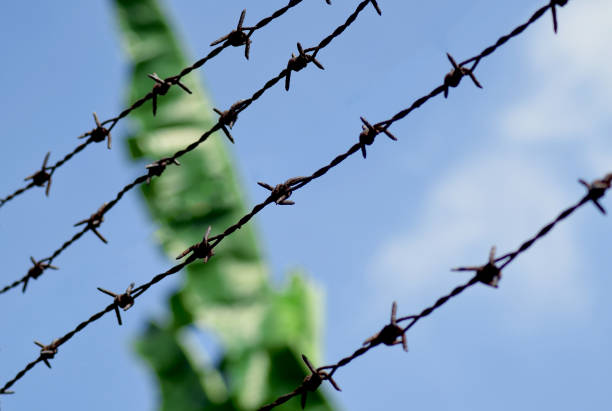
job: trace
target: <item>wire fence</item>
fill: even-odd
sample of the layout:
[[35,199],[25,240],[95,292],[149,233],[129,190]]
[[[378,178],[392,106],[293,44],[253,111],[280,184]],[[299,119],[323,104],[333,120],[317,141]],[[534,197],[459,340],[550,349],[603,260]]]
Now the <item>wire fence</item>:
[[[121,119],[125,118],[133,111],[142,106],[151,99],[154,116],[157,110],[157,100],[159,96],[164,96],[175,84],[188,93],[192,93],[181,81],[184,77],[200,67],[218,55],[225,49],[231,46],[236,47],[245,46],[245,58],[249,58],[250,46],[252,42],[251,37],[254,33],[280,17],[292,8],[303,2],[305,0],[291,0],[287,5],[277,10],[269,16],[264,18],[251,27],[243,26],[246,10],[242,10],[237,27],[226,35],[211,43],[211,46],[219,45],[204,57],[182,70],[176,75],[161,79],[155,73],[148,75],[154,82],[151,91],[137,100],[115,117],[100,122],[95,111],[93,116],[96,127],[91,130],[80,135],[76,139],[88,139],[78,145],[61,159],[52,165],[46,166],[51,152],[47,153],[40,170],[25,179],[25,181],[32,180],[27,185],[0,199],[0,207],[32,188],[46,186],[45,192],[48,197],[51,185],[52,177],[56,170],[66,163],[92,143],[106,141],[109,151],[112,143],[111,132]],[[327,4],[331,4],[331,0],[325,0]]]
[[[285,88],[289,91],[291,73],[299,71],[306,67],[310,62],[322,68],[316,57],[317,53],[326,47],[352,24],[369,3],[373,4],[376,10],[380,15],[380,10],[375,0],[365,0],[360,3],[355,10],[342,25],[338,26],[333,32],[322,40],[317,46],[304,49],[299,42],[297,46],[299,52],[298,56],[292,56],[280,73],[268,81],[250,97],[245,100],[240,100],[233,104],[228,110],[222,111],[215,108],[214,110],[219,116],[218,121],[195,141],[186,147],[176,152],[170,157],[166,157],[146,166],[147,172],[126,185],[117,193],[113,199],[105,203],[87,219],[79,221],[75,226],[82,225],[82,229],[76,233],[59,247],[49,256],[39,260],[32,258],[32,265],[26,274],[0,289],[0,295],[22,285],[22,291],[25,292],[30,279],[36,279],[43,275],[47,268],[57,269],[53,264],[54,260],[88,231],[92,231],[100,240],[106,243],[106,238],[97,230],[104,221],[104,217],[123,197],[127,193],[140,184],[150,182],[152,178],[161,176],[168,165],[179,165],[178,159],[184,155],[194,150],[216,132],[221,130],[231,142],[235,142],[229,130],[237,121],[239,113],[245,110],[281,80],[285,79]],[[195,65],[184,70],[181,74],[191,71]],[[240,26],[244,15],[244,11],[238,25]]]
[[[362,117],[362,130],[355,144],[309,176],[291,178],[280,184],[273,185],[261,182],[257,184],[270,191],[267,198],[233,224],[218,234],[209,236],[213,228],[209,227],[202,240],[187,249],[176,258],[184,261],[153,277],[147,282],[136,287],[132,283],[123,294],[102,289],[98,289],[113,298],[113,302],[78,325],[72,330],[48,344],[36,342],[41,349],[39,355],[0,388],[0,394],[8,394],[10,388],[41,361],[50,367],[49,360],[53,359],[59,348],[92,323],[113,310],[121,326],[120,308],[126,310],[132,307],[137,299],[151,287],[165,278],[178,272],[188,265],[200,260],[205,263],[214,256],[214,250],[223,240],[246,224],[257,214],[270,204],[291,205],[292,194],[326,173],[354,154],[359,152],[366,158],[366,147],[372,145],[379,134],[384,134],[392,140],[398,140],[389,130],[390,126],[403,118],[435,96],[442,94],[447,97],[450,89],[458,86],[464,77],[469,77],[476,86],[481,87],[474,72],[481,60],[493,53],[506,42],[520,34],[550,10],[553,21],[553,29],[557,32],[556,6],[564,6],[568,1],[554,0],[536,11],[526,23],[520,25],[475,56],[458,63],[448,54],[452,69],[444,77],[442,83],[426,95],[417,99],[405,109],[385,120],[372,124]],[[299,395],[304,406],[308,392],[315,392],[324,381],[329,381],[335,389],[341,390],[333,378],[336,371],[379,345],[401,345],[407,350],[406,334],[417,322],[433,313],[454,297],[476,284],[481,283],[494,287],[498,286],[503,270],[520,255],[545,236],[558,224],[587,203],[592,203],[605,215],[605,211],[600,202],[612,185],[612,173],[590,183],[579,179],[586,189],[586,194],[573,205],[566,209],[515,250],[496,257],[496,248],[492,247],[486,262],[478,266],[457,267],[453,270],[474,273],[469,281],[455,288],[419,313],[398,318],[396,302],[392,304],[390,322],[382,326],[379,332],[365,340],[362,346],[346,357],[333,364],[314,367],[305,355],[301,356],[311,373],[291,392],[260,408],[260,410],[269,410]],[[103,241],[107,241],[97,230],[102,222],[105,213],[121,199],[123,195],[137,185],[160,176],[168,165],[175,164],[179,157],[194,149],[216,131],[222,130],[229,139],[234,140],[227,128],[233,126],[239,114],[278,82],[285,78],[285,87],[289,90],[291,73],[303,69],[310,63],[322,68],[316,57],[318,53],[355,21],[360,12],[371,3],[379,14],[382,14],[375,0],[366,0],[361,2],[345,22],[315,47],[304,48],[298,43],[299,55],[291,58],[284,69],[248,99],[239,101],[225,111],[215,110],[220,116],[218,122],[196,141],[173,155],[159,160],[147,167],[147,173],[139,177],[119,191],[113,200],[105,204],[89,218],[79,222],[84,228],[49,257],[39,261],[32,259],[33,266],[26,276],[1,293],[23,282],[25,288],[30,278],[38,278],[47,268],[56,269],[51,264],[58,255],[87,231],[91,231]],[[238,32],[244,18],[244,12],[238,24]],[[219,40],[229,42],[229,38]]]

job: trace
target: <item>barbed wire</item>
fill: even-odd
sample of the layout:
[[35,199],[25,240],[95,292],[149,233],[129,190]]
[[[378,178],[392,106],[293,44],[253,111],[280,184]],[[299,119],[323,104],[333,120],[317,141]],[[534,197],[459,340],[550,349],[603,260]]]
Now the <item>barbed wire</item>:
[[[32,179],[31,182],[3,198],[0,198],[0,208],[6,203],[36,186],[46,186],[45,192],[48,197],[52,177],[55,171],[92,143],[107,141],[107,148],[111,150],[111,132],[120,120],[150,100],[152,101],[154,116],[157,110],[157,98],[167,94],[171,87],[177,85],[191,95],[191,91],[181,82],[182,78],[199,68],[218,55],[225,49],[231,46],[236,47],[245,46],[245,57],[249,59],[249,52],[252,41],[251,36],[256,32],[283,15],[289,10],[305,0],[291,0],[287,5],[277,10],[269,16],[262,19],[253,26],[244,28],[243,24],[247,9],[242,10],[237,28],[233,30],[228,34],[212,43],[211,46],[221,44],[211,51],[204,57],[182,70],[176,75],[162,79],[155,73],[147,75],[154,81],[152,90],[137,100],[115,117],[100,122],[95,111],[93,115],[96,127],[89,131],[77,137],[77,139],[83,139],[89,137],[53,165],[47,166],[50,151],[46,156],[41,170],[24,180]],[[331,4],[331,0],[325,0],[327,4]]]
[[[518,250],[495,259],[495,247],[491,248],[488,261],[480,266],[455,268],[454,271],[475,271],[474,276],[467,282],[455,288],[449,293],[441,297],[432,305],[424,309],[419,314],[407,316],[397,319],[396,314],[397,305],[393,301],[390,322],[382,327],[379,332],[365,340],[361,347],[348,356],[343,358],[336,363],[315,368],[308,362],[307,358],[303,355],[304,361],[311,372],[292,392],[282,395],[272,402],[261,407],[258,411],[265,411],[270,410],[282,404],[299,395],[302,396],[302,407],[305,402],[307,393],[316,391],[323,381],[329,381],[335,389],[339,390],[337,383],[333,380],[333,376],[338,369],[347,365],[357,358],[365,354],[375,347],[383,344],[389,346],[401,344],[407,352],[406,333],[421,319],[428,316],[452,299],[477,283],[481,283],[497,288],[502,275],[502,270],[528,247],[521,246]],[[537,235],[528,241],[530,245],[540,239],[554,227],[556,223],[566,218],[583,205],[589,202],[595,202],[604,196],[606,190],[612,186],[612,172],[603,178],[594,182],[586,195],[573,206],[565,210],[551,223],[543,227]],[[506,259],[505,263],[498,267],[496,263]],[[407,325],[403,327],[399,324],[408,321]]]
[[[210,226],[201,242],[194,244],[180,254],[178,258],[187,257],[184,261],[155,276],[148,282],[134,289],[133,284],[122,294],[116,294],[103,289],[101,291],[112,296],[115,300],[103,310],[93,315],[66,334],[47,345],[36,342],[42,349],[38,358],[29,363],[0,389],[0,394],[10,393],[9,389],[40,361],[50,367],[48,360],[53,358],[61,346],[90,324],[101,318],[110,311],[115,311],[120,325],[121,323],[119,308],[126,310],[133,306],[135,300],[152,286],[168,276],[178,272],[200,258],[205,262],[214,255],[213,249],[225,238],[247,223],[254,216],[270,204],[289,205],[294,203],[288,200],[292,193],[325,174],[332,168],[338,165],[351,155],[359,151],[366,157],[365,147],[372,144],[378,134],[384,133],[395,141],[394,136],[387,130],[389,126],[407,115],[405,109],[388,120],[372,125],[362,118],[363,124],[358,143],[354,144],[344,153],[337,156],[328,164],[307,177],[295,177],[273,187],[265,183],[257,183],[271,192],[268,197],[226,230],[210,238]],[[376,346],[381,344],[390,345],[402,344],[407,349],[405,334],[416,322],[432,313],[451,299],[480,281],[496,288],[501,277],[501,270],[518,256],[547,234],[561,221],[567,218],[586,203],[593,202],[601,212],[605,212],[599,201],[612,186],[612,172],[601,179],[588,183],[583,180],[579,180],[587,189],[587,193],[579,202],[562,212],[550,223],[545,226],[533,237],[522,244],[517,250],[496,259],[494,246],[491,250],[488,262],[480,266],[455,268],[459,271],[475,271],[474,277],[438,300],[419,314],[396,319],[396,303],[393,304],[390,324],[385,325],[380,332],[366,340],[363,347],[334,364],[320,367],[315,369],[304,355],[303,359],[311,372],[295,390],[280,397],[272,403],[260,408],[267,410],[275,407],[298,395],[302,395],[302,401],[305,402],[307,393],[315,391],[323,381],[329,381],[339,390],[332,377],[337,370]],[[449,56],[454,69],[445,77],[443,85],[436,88],[438,94],[458,85],[462,77],[467,75],[472,77],[474,66],[468,71],[462,65],[456,65],[453,59]],[[559,2],[555,1],[537,11],[540,15],[536,18],[532,17],[516,34],[507,36],[504,42],[500,43],[487,54],[481,53],[480,59],[471,60],[476,62],[492,52],[507,40],[519,34],[530,24]],[[158,175],[158,167],[167,166],[176,158],[165,158],[148,167],[149,173],[130,184],[136,185],[139,179]],[[100,225],[105,205],[82,224],[96,228]],[[115,199],[115,203],[131,188],[123,188]],[[313,51],[313,61],[318,49],[300,50],[300,55]],[[424,100],[421,104],[410,106],[415,108],[421,105],[430,98],[426,96],[416,101]],[[361,9],[374,0],[360,2]],[[410,321],[407,326],[402,328],[399,324],[406,321]],[[219,122],[213,128],[220,129],[224,123]],[[495,264],[506,261],[499,267]],[[288,68],[280,73],[292,71]]]
[[[376,334],[365,340],[363,345],[349,356],[342,359],[334,364],[313,368],[305,356],[303,358],[312,373],[293,391],[278,398],[273,402],[260,408],[260,411],[271,409],[298,395],[302,395],[305,402],[305,393],[315,391],[323,381],[329,380],[337,389],[337,385],[333,380],[333,374],[340,368],[345,366],[378,345],[382,344],[390,346],[400,344],[407,350],[405,333],[421,319],[428,316],[452,299],[467,289],[480,282],[493,287],[497,287],[502,275],[502,269],[528,248],[525,244],[532,245],[551,231],[557,223],[565,219],[587,203],[593,202],[600,210],[604,209],[598,201],[603,198],[612,185],[612,173],[590,183],[581,182],[587,186],[588,191],[576,204],[561,212],[553,221],[542,228],[536,236],[522,244],[517,250],[495,259],[495,246],[491,249],[488,261],[483,265],[454,268],[453,271],[475,271],[474,276],[466,283],[455,288],[448,294],[439,298],[433,305],[422,310],[419,314],[396,318],[396,304],[393,303],[390,323],[386,325]],[[115,311],[119,325],[122,324],[119,308],[126,310],[132,307],[136,299],[146,292],[150,287],[167,277],[176,273],[197,260],[202,260],[205,264],[214,254],[214,249],[225,238],[240,228],[269,204],[275,203],[280,205],[287,204],[287,200],[294,191],[308,184],[321,169],[307,177],[296,177],[274,187],[265,187],[272,190],[269,195],[263,202],[258,204],[237,222],[218,235],[209,238],[211,227],[209,227],[201,242],[192,245],[179,255],[177,259],[187,256],[185,260],[162,273],[156,275],[149,281],[135,288],[133,282],[124,293],[118,294],[99,288],[98,289],[114,298],[114,302],[79,324],[72,330],[49,344],[36,343],[41,347],[40,355],[33,361],[29,363],[0,389],[0,394],[10,393],[9,389],[20,379],[24,377],[37,363],[43,362],[50,368],[48,360],[52,359],[60,347],[90,324],[98,320],[111,311]],[[406,321],[410,322],[404,327],[398,325]],[[353,153],[358,151],[360,147],[355,147]],[[500,267],[496,265],[506,259]]]
[[311,63],[320,65],[316,59],[317,53],[328,45],[349,27],[368,4],[372,3],[380,15],[380,10],[375,0],[362,0],[345,22],[339,26],[329,35],[322,40],[317,46],[305,49],[298,42],[299,55],[291,57],[286,67],[277,75],[268,81],[249,98],[245,100],[240,100],[233,104],[228,110],[222,111],[216,108],[213,109],[219,116],[217,123],[188,146],[176,152],[170,157],[166,157],[146,166],[147,173],[138,177],[121,189],[112,200],[104,204],[88,219],[81,221],[75,225],[84,225],[82,229],[65,242],[48,257],[38,260],[31,258],[34,264],[25,275],[0,289],[0,294],[5,293],[23,284],[22,291],[26,291],[29,280],[38,278],[44,273],[45,268],[39,264],[52,264],[56,258],[88,231],[92,231],[102,241],[106,243],[106,239],[97,231],[104,219],[105,214],[109,211],[122,199],[124,195],[135,187],[143,183],[149,183],[152,178],[161,176],[168,165],[179,165],[178,159],[195,149],[217,131],[221,130],[233,144],[234,140],[229,131],[237,121],[238,115],[262,96],[271,88],[285,77],[287,89],[291,71],[299,71]]

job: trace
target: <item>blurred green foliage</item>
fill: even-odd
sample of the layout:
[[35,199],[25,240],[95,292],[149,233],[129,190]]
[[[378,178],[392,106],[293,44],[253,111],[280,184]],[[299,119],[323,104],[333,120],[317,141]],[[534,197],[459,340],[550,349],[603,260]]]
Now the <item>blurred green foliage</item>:
[[[147,362],[157,378],[160,395],[159,408],[164,411],[219,410],[252,410],[282,394],[293,390],[307,373],[299,355],[304,352],[315,363],[319,362],[321,294],[299,273],[291,273],[283,290],[277,291],[271,286],[253,226],[249,224],[221,243],[208,263],[197,262],[185,269],[183,287],[170,297],[168,318],[151,321],[137,343],[137,351]],[[246,212],[244,195],[236,177],[235,168],[223,136],[214,135],[197,149],[181,158],[181,166],[169,166],[161,178],[154,178],[149,185],[143,185],[142,190],[150,215],[158,227],[157,236],[163,251],[171,258],[190,245],[200,241],[208,226],[212,226],[212,235],[219,233]],[[147,107],[134,111],[129,118],[134,133],[128,140],[130,152],[134,159],[152,161],[170,155],[193,141],[213,124],[211,105],[194,73],[183,80],[194,93],[190,96],[176,86],[159,99],[156,118]],[[123,43],[131,63],[131,80],[127,100],[133,101],[150,91],[153,84],[146,74],[157,72],[161,78],[177,74],[188,63],[162,9],[156,0],[114,0]],[[333,407],[320,391],[308,397],[307,410],[330,411]],[[201,344],[201,333],[216,340],[222,348],[221,358],[211,358]],[[299,400],[293,400],[279,409],[300,409]]]

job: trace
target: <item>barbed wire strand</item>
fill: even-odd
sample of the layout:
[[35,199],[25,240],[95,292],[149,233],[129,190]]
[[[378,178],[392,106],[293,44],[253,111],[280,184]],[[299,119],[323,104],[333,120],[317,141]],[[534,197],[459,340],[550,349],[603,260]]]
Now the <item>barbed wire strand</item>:
[[[250,47],[252,34],[283,15],[292,8],[303,2],[305,0],[291,0],[287,5],[277,10],[270,15],[262,19],[251,27],[243,27],[239,24],[239,29],[231,31],[227,37],[234,33],[242,33],[244,36],[237,36],[245,39],[244,43],[234,42],[229,39],[211,51],[204,57],[198,60],[190,66],[183,69],[176,75],[155,82],[151,91],[134,102],[115,117],[99,122],[94,112],[96,126],[97,127],[77,137],[77,139],[89,138],[80,144],[53,165],[43,168],[48,174],[48,181],[52,177],[55,171],[92,143],[108,140],[108,146],[110,150],[110,133],[119,121],[150,100],[156,99],[160,95],[165,95],[172,86],[178,85],[186,91],[188,90],[181,82],[182,78],[199,68],[218,55],[225,49],[231,46],[237,47],[243,45]],[[0,208],[6,203],[36,186],[43,185],[32,182],[1,199],[0,200]],[[242,12],[240,22],[244,19],[246,9]],[[110,124],[108,128],[103,126]]]
[[[393,303],[393,311],[391,323],[386,325],[375,335],[365,340],[364,345],[356,350],[350,355],[333,364],[323,366],[313,370],[313,374],[306,377],[303,382],[292,391],[279,397],[274,401],[259,408],[258,411],[268,411],[282,404],[299,395],[303,395],[309,391],[313,391],[311,382],[314,373],[317,377],[318,382],[314,390],[324,381],[331,379],[337,370],[347,365],[357,358],[365,354],[375,347],[382,344],[390,346],[398,344],[405,340],[405,333],[411,329],[419,320],[430,315],[452,299],[479,282],[496,287],[501,275],[501,270],[527,249],[522,246],[516,251],[505,255],[495,260],[491,256],[489,262],[479,267],[461,267],[454,271],[476,271],[475,275],[467,282],[455,288],[449,293],[441,297],[432,305],[422,310],[419,314],[408,316],[395,320],[395,303]],[[556,223],[566,218],[583,205],[594,200],[594,194],[591,190],[573,206],[562,212],[559,217],[542,229],[539,234],[526,242],[531,245],[536,241],[540,239],[554,227]],[[596,200],[602,197],[607,189],[612,185],[612,172],[600,180],[596,180],[600,187]],[[405,321],[409,321],[408,325],[402,328],[398,324]],[[505,263],[498,267],[494,263],[506,259]],[[490,277],[492,272],[496,278]],[[332,383],[336,388],[336,382]]]
[[[495,263],[511,256],[515,258],[522,253],[523,251],[509,253],[495,260],[492,253],[488,263],[478,267],[470,267],[455,269],[461,271],[476,271],[476,275],[466,283],[455,288],[448,294],[440,298],[431,306],[422,310],[419,314],[401,318],[396,321],[393,315],[391,326],[395,326],[395,337],[390,341],[383,338],[366,340],[367,344],[334,364],[322,366],[316,369],[316,373],[320,375],[321,381],[330,380],[335,372],[381,343],[387,345],[395,345],[397,337],[401,336],[411,328],[421,319],[431,314],[445,304],[451,299],[479,282],[497,287],[497,282],[501,276],[501,268],[496,267]],[[236,223],[217,236],[208,238],[209,229],[202,242],[192,245],[180,257],[189,254],[185,261],[172,267],[166,271],[155,276],[148,282],[131,290],[127,294],[133,301],[142,295],[152,286],[167,277],[180,271],[185,267],[199,259],[205,260],[214,255],[213,250],[223,239],[243,226],[255,215],[268,205],[274,203],[280,203],[283,197],[287,198],[297,189],[296,182],[311,181],[315,178],[296,177],[283,184],[281,188],[271,192],[264,202],[257,205]],[[59,347],[67,342],[90,324],[98,320],[108,313],[117,309],[120,300],[123,295],[117,295],[114,302],[101,311],[96,313],[69,332],[42,349],[41,353],[37,359],[29,363],[0,389],[0,394],[5,392],[24,376],[38,363],[52,358]],[[603,178],[592,183],[592,188],[573,206],[562,212],[553,222],[546,225],[540,232],[545,229],[546,233],[536,236],[529,240],[531,244],[548,234],[558,222],[567,218],[579,208],[590,202],[595,202],[604,197],[607,191],[612,186],[612,172]],[[298,395],[305,393],[310,380],[305,379],[303,383],[290,393],[283,395],[273,402],[260,408],[260,410],[269,410]],[[396,325],[407,320],[411,321],[406,327],[401,328]],[[386,324],[378,335],[382,335],[388,326]],[[44,349],[51,350],[51,355],[43,353]],[[491,269],[496,279],[490,278]],[[500,266],[505,268],[507,264]],[[330,369],[329,373],[324,371]]]
[[[261,97],[267,91],[288,75],[292,71],[299,71],[311,62],[316,64],[314,55],[327,46],[336,38],[342,34],[356,19],[366,6],[375,0],[363,0],[343,24],[337,27],[330,35],[326,37],[315,47],[303,49],[300,55],[289,60],[287,67],[280,71],[280,73],[268,81],[249,98],[245,100],[240,100],[233,104],[230,109],[223,112],[215,109],[220,115],[217,123],[188,146],[176,152],[170,157],[163,158],[147,166],[147,173],[138,177],[121,189],[116,195],[114,199],[106,203],[95,213],[90,218],[93,224],[87,224],[69,240],[64,243],[48,257],[44,258],[38,261],[50,264],[64,251],[80,238],[86,232],[92,230],[103,242],[107,242],[96,230],[103,221],[103,217],[120,201],[125,194],[137,186],[163,174],[167,166],[173,164],[178,164],[177,160],[184,155],[195,149],[217,131],[222,130],[233,143],[233,139],[227,128],[233,126],[239,114]],[[0,289],[0,294],[6,293],[24,283],[23,291],[25,292],[29,279],[36,279],[42,275],[44,271],[39,273],[35,270],[36,276],[34,278],[32,268],[27,274]],[[292,61],[299,61],[300,56],[306,60],[304,66],[292,67]],[[376,4],[375,9],[379,10]]]
[[[148,282],[134,289],[132,297],[132,285],[125,294],[117,295],[113,303],[80,324],[73,330],[41,349],[41,355],[35,360],[29,363],[0,389],[3,394],[39,362],[45,362],[57,352],[57,348],[68,341],[90,324],[101,318],[107,313],[117,309],[122,297],[138,298],[152,286],[168,276],[178,272],[183,268],[198,259],[202,259],[206,262],[213,254],[213,250],[223,239],[237,230],[245,224],[255,215],[271,203],[282,204],[293,204],[287,200],[295,190],[300,189],[313,180],[325,174],[331,169],[367,145],[372,144],[377,134],[385,131],[381,128],[374,128],[362,119],[365,125],[360,137],[360,143],[355,144],[345,153],[340,155],[308,177],[299,177],[293,178],[273,188],[264,183],[259,184],[272,190],[264,202],[257,205],[236,223],[217,236],[207,238],[211,227],[201,242],[193,245],[183,252],[180,257],[190,254],[185,261],[154,277]],[[559,222],[565,219],[579,208],[588,202],[593,202],[600,210],[605,211],[597,201],[603,197],[612,183],[612,172],[601,179],[589,184],[580,180],[588,189],[587,194],[575,205],[565,210],[551,223],[542,228],[538,234],[521,245],[518,250],[495,259],[493,249],[488,263],[479,267],[467,267],[456,269],[463,271],[476,271],[476,275],[465,284],[456,288],[449,294],[438,299],[434,305],[424,310],[419,315],[400,318],[397,322],[412,320],[407,326],[400,330],[402,334],[409,330],[419,319],[429,315],[451,299],[478,282],[482,282],[495,286],[501,275],[501,269],[494,264],[504,259],[508,259],[502,268],[549,232]],[[391,345],[381,340],[371,339],[368,345],[357,350],[350,356],[341,360],[336,364],[320,367],[295,390],[280,397],[272,403],[261,408],[261,410],[273,408],[297,395],[312,391],[313,377],[317,376],[319,383],[314,389],[324,380],[329,380],[333,383],[332,376],[335,371],[380,343]],[[391,124],[401,118],[396,115],[391,119],[398,118],[390,122],[376,123],[382,125]],[[324,369],[332,369],[331,373],[326,373]],[[121,197],[122,190],[116,199],[118,201]],[[393,312],[392,325],[395,321]],[[491,278],[491,269],[494,274]],[[371,137],[371,142],[367,143]]]

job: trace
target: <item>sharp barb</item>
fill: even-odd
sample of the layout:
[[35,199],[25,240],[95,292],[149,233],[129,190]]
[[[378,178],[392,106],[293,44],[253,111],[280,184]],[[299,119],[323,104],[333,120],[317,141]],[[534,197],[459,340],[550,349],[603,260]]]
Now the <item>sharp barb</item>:
[[408,349],[407,342],[405,334],[402,334],[402,345],[405,352],[408,352]]
[[210,46],[214,46],[219,44],[227,40],[229,36],[229,34],[218,39],[211,43],[210,42]]
[[289,67],[287,68],[287,72],[285,80],[285,87],[286,91],[289,91],[290,85],[290,81],[291,71]]
[[262,182],[257,182],[258,185],[270,191],[273,191],[273,186],[272,188],[269,184]]
[[246,9],[244,9],[241,14],[237,27],[238,32],[239,31],[243,28],[242,27],[244,20],[246,12]]
[[376,0],[372,0],[370,1],[376,10],[378,14],[378,15],[382,15],[381,9],[379,7]]
[[192,91],[182,83],[180,82],[175,83],[186,92],[189,94],[192,94]]
[[315,374],[317,373],[316,369],[314,368],[307,357],[303,354],[301,355],[304,362],[312,373]]
[[592,200],[596,207],[605,215],[606,215],[606,211],[603,207],[597,200],[594,199]]
[[48,152],[45,156],[42,166],[42,170],[45,170],[47,166],[47,164],[50,154],[50,152]]
[[101,292],[110,296],[114,298],[118,295],[108,290],[104,289],[100,287],[97,287],[97,289]]
[[332,377],[329,377],[327,378],[328,380],[337,391],[341,391],[341,390],[334,380],[333,379]]
[[115,311],[117,320],[119,325],[121,326],[122,324],[121,315],[120,317],[120,312],[117,305],[115,305],[114,310]]
[[459,69],[459,67],[452,56],[448,53],[446,53],[447,57],[451,63],[452,65],[455,69]]
[[479,88],[483,88],[481,84],[479,82],[475,76],[472,71],[469,71],[469,75],[474,84]]
[[229,131],[225,125],[221,125],[222,129],[227,138],[228,138],[233,145],[235,142]]
[[96,229],[92,227],[91,229],[94,233],[100,240],[106,244],[108,243],[108,242]]

